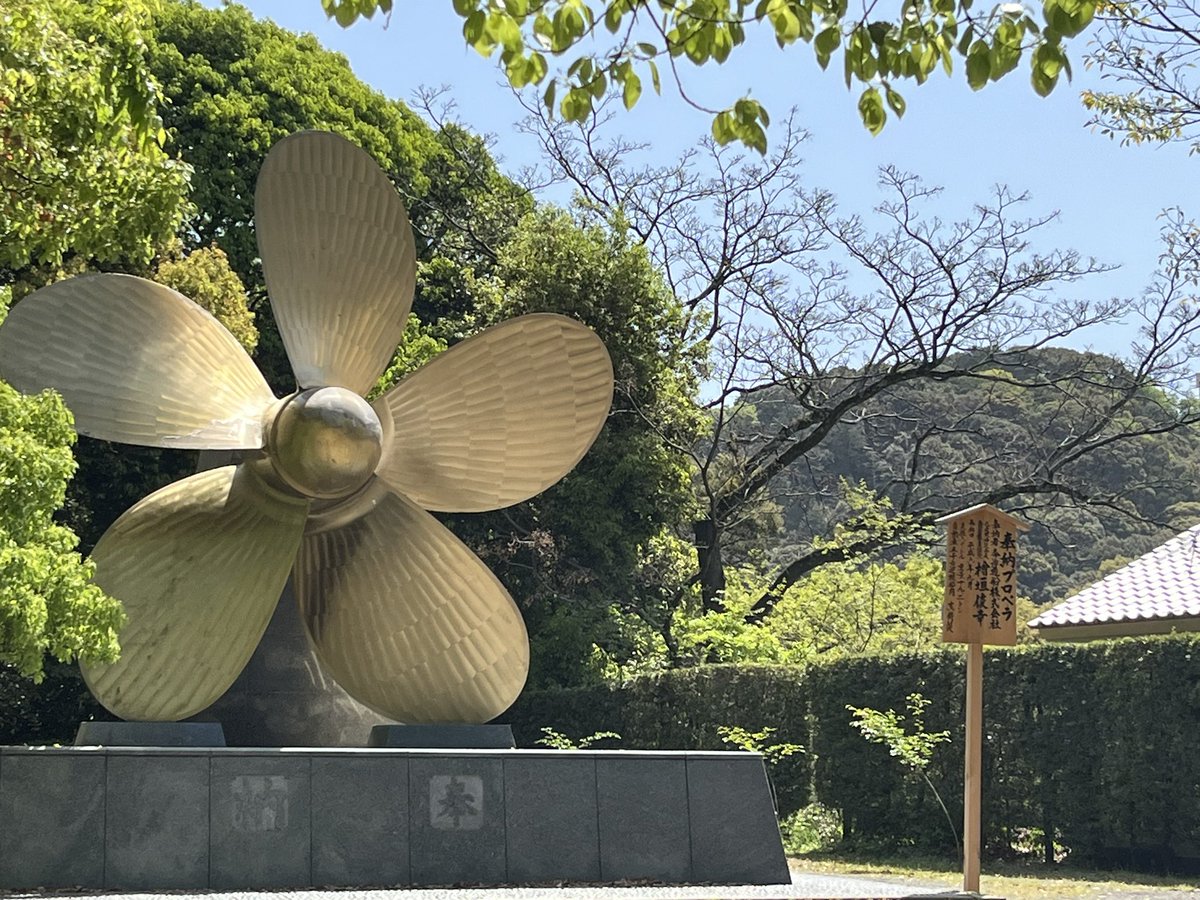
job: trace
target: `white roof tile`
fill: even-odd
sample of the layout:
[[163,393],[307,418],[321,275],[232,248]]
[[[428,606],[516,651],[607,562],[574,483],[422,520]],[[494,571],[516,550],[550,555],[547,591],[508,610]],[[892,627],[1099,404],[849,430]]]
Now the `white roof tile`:
[[1200,524],[1187,530],[1064,601],[1041,613],[1028,624],[1034,628],[1051,628],[1055,626],[1160,620],[1178,618],[1200,617]]

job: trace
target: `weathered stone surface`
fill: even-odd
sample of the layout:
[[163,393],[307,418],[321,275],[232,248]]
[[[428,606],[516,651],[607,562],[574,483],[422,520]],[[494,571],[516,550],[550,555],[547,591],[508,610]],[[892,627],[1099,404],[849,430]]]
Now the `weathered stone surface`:
[[371,728],[368,746],[374,748],[417,749],[512,749],[516,747],[511,725],[481,724],[429,724],[403,725],[378,725]]
[[685,755],[627,753],[598,756],[596,761],[599,825],[601,878],[606,881],[647,878],[672,882],[688,881],[691,873]]
[[708,882],[775,884],[787,882],[789,875],[762,757],[756,754],[730,753],[720,755],[689,756],[686,763],[692,857],[692,880]]
[[210,885],[213,889],[240,889],[302,887],[312,884],[310,861],[311,838],[310,827],[310,758],[305,755],[257,754],[214,756],[211,761],[211,840]]
[[503,767],[501,757],[486,755],[414,754],[410,759],[410,840],[413,883],[419,884],[502,883],[506,881]]
[[56,753],[52,755],[32,751],[5,754],[0,764],[0,886],[11,889],[85,887],[102,887],[104,871],[104,845],[105,757],[99,753]]
[[226,743],[221,725],[214,722],[150,722],[92,721],[80,723],[74,742],[75,746],[150,747],[190,747],[194,748],[225,747]]
[[785,883],[788,876],[761,761],[755,754],[684,754],[596,751],[287,750],[214,748],[0,748],[0,889],[79,888],[94,890],[231,890],[454,884],[500,885],[527,881],[653,879],[669,882],[703,881]]
[[206,755],[184,756],[113,755],[108,756],[105,825],[105,887],[124,890],[207,889],[209,876],[209,759]]
[[409,759],[395,756],[338,755],[312,758],[312,879],[315,886],[382,886],[408,883],[410,879],[409,854]]
[[504,759],[504,774],[508,878],[510,882],[534,882],[560,880],[599,881],[601,877],[595,758],[578,754],[531,753],[527,755],[510,755]]

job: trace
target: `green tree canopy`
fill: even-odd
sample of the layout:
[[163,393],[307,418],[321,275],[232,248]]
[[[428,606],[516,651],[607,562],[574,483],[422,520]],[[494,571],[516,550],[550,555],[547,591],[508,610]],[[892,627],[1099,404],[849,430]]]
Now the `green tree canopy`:
[[[975,90],[1016,70],[1026,56],[1033,90],[1045,97],[1071,68],[1063,43],[1083,31],[1095,15],[1097,0],[1045,0],[1037,19],[1023,3],[1007,2],[976,8],[972,0],[904,0],[896,10],[879,10],[873,1],[854,8],[842,0],[602,0],[453,0],[454,11],[462,18],[464,41],[486,57],[495,55],[513,87],[545,85],[541,102],[567,121],[584,122],[606,96],[619,96],[627,109],[636,104],[647,83],[658,93],[663,77],[672,77],[684,99],[699,107],[686,90],[680,64],[721,64],[746,47],[752,34],[762,31],[781,46],[809,43],[822,69],[839,56],[847,88],[861,83],[858,109],[865,126],[874,134],[882,130],[890,111],[902,117],[907,104],[896,87],[905,82],[924,83],[939,67],[950,75],[957,60]],[[722,144],[735,140],[766,153],[769,112],[756,100],[746,95],[724,109],[713,109],[712,136]],[[344,26],[378,11],[392,13],[392,0],[320,0],[328,15]]]
[[8,0],[0,8],[0,274],[36,265],[55,267],[67,256],[109,262],[123,260],[148,261],[159,237],[173,233],[185,213],[188,166],[170,158],[161,146],[162,134],[157,109],[160,93],[146,66],[144,36],[149,7],[140,0]]

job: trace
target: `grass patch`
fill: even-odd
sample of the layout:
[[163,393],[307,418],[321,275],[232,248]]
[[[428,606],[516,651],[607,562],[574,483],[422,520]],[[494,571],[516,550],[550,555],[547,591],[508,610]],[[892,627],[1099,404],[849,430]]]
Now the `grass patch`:
[[[1132,872],[1078,868],[1063,864],[1052,866],[1034,862],[986,861],[981,878],[981,893],[1003,897],[1007,900],[1038,900],[1062,897],[1100,897],[1108,894],[1135,893],[1167,893],[1171,891],[1195,891],[1200,888],[1200,880]],[[793,868],[803,872],[846,875],[871,875],[949,890],[961,888],[961,869],[957,863],[941,858],[852,854],[826,852],[794,857],[788,861]]]

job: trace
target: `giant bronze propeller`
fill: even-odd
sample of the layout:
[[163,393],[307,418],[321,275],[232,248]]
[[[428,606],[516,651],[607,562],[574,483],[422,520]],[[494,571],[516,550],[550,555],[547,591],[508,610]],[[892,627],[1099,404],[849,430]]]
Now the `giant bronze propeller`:
[[270,299],[300,390],[278,400],[235,339],[203,309],[165,286],[124,275],[84,275],[44,288],[17,304],[0,330],[0,375],[25,393],[51,387],[62,393],[82,435],[149,446],[243,451],[241,463],[187,477],[144,498],[116,521],[93,550],[97,584],[124,603],[128,617],[118,663],[82,667],[90,690],[114,714],[133,720],[178,720],[206,708],[229,688],[254,652],[292,569],[301,616],[320,662],[350,695],[380,713],[403,722],[483,722],[504,710],[522,689],[528,669],[528,639],[520,612],[500,582],[474,554],[426,511],[485,511],[524,501],[564,477],[590,447],[606,418],[612,395],[612,366],[603,345],[589,328],[559,315],[533,314],[509,320],[456,345],[373,402],[364,399],[402,338],[414,291],[414,244],[405,208],[386,176],[365,152],[336,135],[309,131],[280,140],[266,158],[254,197],[258,243]]

